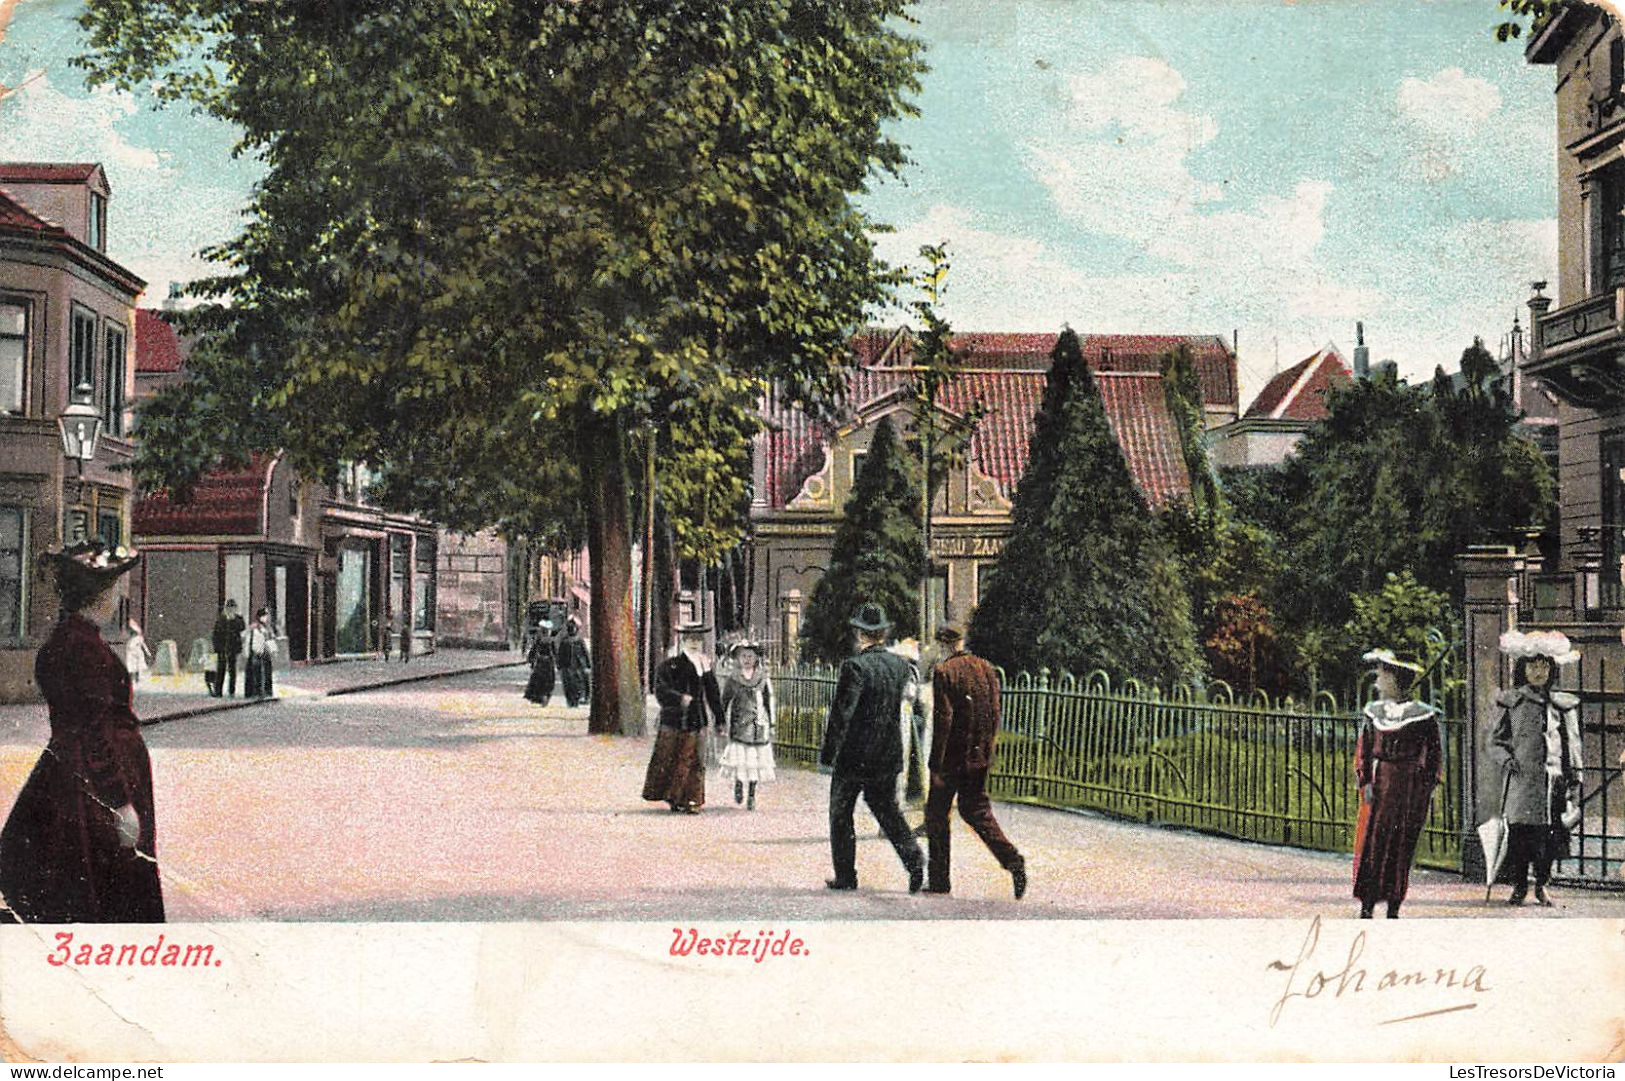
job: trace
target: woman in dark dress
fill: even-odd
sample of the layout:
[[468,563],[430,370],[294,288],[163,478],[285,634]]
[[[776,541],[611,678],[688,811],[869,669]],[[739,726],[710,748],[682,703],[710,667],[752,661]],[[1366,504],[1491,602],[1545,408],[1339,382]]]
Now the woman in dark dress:
[[543,622],[533,641],[528,659],[531,667],[530,675],[524,694],[527,700],[540,705],[547,705],[553,692],[556,676],[556,647],[550,624]]
[[1578,810],[1565,817],[1578,802],[1582,762],[1578,696],[1554,689],[1557,668],[1573,663],[1579,655],[1562,632],[1524,632],[1513,630],[1501,636],[1501,649],[1514,659],[1513,689],[1497,696],[1498,717],[1491,735],[1490,754],[1505,772],[1505,802],[1503,813],[1508,825],[1508,845],[1502,878],[1514,887],[1508,904],[1524,904],[1533,868],[1536,903],[1544,908],[1554,906],[1546,891],[1554,861],[1569,854],[1572,825],[1578,825]]
[[149,757],[132,708],[132,688],[125,665],[101,637],[99,628],[110,623],[118,603],[117,579],[139,561],[137,554],[91,541],[40,558],[54,572],[63,610],[60,620],[36,656],[35,676],[49,707],[51,733],[48,745],[23,788],[0,835],[0,890],[7,908],[24,922],[163,922],[164,912],[156,855],[152,781]]
[[586,646],[579,634],[579,626],[573,618],[568,620],[565,634],[559,645],[557,662],[566,700],[568,706],[573,707],[588,703],[590,696],[590,660]]
[[1384,649],[1366,653],[1362,659],[1374,663],[1378,698],[1366,706],[1356,748],[1355,771],[1362,798],[1356,825],[1352,892],[1360,903],[1360,918],[1371,918],[1377,902],[1386,902],[1387,918],[1396,918],[1407,893],[1410,871],[1434,787],[1438,784],[1443,763],[1437,708],[1411,700],[1407,689],[1422,669]]

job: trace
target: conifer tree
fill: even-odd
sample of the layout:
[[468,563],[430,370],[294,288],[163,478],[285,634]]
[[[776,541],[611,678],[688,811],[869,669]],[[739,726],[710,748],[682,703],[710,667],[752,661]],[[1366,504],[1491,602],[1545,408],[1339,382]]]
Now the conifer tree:
[[1008,670],[1045,668],[1081,673],[1099,667],[1117,678],[1134,677],[1166,686],[1194,678],[1201,671],[1194,624],[1173,554],[1133,481],[1081,353],[1076,335],[1067,330],[1057,342],[1040,417],[1030,444],[1029,467],[1016,493],[1013,536],[1003,553],[972,627],[975,649]]
[[900,639],[918,635],[918,590],[925,559],[918,511],[921,494],[888,417],[880,419],[836,531],[829,568],[813,590],[802,632],[804,657],[835,664],[851,654],[852,631],[847,622],[861,603],[881,604],[893,624],[893,634]]

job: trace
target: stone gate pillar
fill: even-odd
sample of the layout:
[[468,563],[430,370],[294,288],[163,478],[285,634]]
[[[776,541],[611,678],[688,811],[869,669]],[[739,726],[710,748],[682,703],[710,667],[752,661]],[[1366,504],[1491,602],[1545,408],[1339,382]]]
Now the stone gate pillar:
[[802,620],[803,595],[799,589],[793,588],[780,598],[780,662],[784,664],[796,664],[799,657],[799,638]]
[[1500,793],[1500,772],[1489,757],[1490,731],[1495,722],[1494,697],[1505,685],[1511,669],[1499,649],[1499,636],[1515,625],[1518,606],[1518,582],[1530,560],[1506,546],[1473,547],[1456,560],[1465,584],[1465,658],[1467,726],[1464,738],[1461,778],[1462,838],[1462,867],[1464,877],[1483,879],[1484,858],[1476,830],[1479,823],[1497,812]]

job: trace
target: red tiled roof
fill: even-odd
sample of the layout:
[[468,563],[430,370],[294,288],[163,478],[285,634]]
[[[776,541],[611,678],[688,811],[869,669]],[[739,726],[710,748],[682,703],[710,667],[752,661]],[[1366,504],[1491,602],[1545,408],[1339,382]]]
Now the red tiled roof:
[[[1091,370],[1160,373],[1164,355],[1182,345],[1190,347],[1206,407],[1236,407],[1239,397],[1235,358],[1224,338],[1213,335],[1169,335],[1089,334],[1080,336],[1083,355]],[[1047,372],[1058,333],[967,332],[954,335],[953,348],[965,351],[964,366]],[[853,338],[853,346],[859,366],[875,365],[897,331],[872,328]],[[912,340],[906,334],[899,347],[886,360],[886,367],[907,364],[912,356]]]
[[194,489],[191,503],[176,504],[163,492],[137,500],[132,511],[132,532],[137,538],[145,536],[180,536],[259,535],[264,532],[263,519],[265,496],[277,459],[256,452],[251,458],[248,468],[240,471],[217,471],[204,476]]
[[[964,414],[979,400],[987,410],[970,443],[970,456],[979,470],[998,484],[1007,498],[1012,498],[1027,461],[1033,422],[1041,402],[1047,373],[1028,369],[982,370],[972,369],[951,380],[941,389],[938,406],[949,413]],[[1097,380],[1101,398],[1133,478],[1149,503],[1155,507],[1189,492],[1189,481],[1174,421],[1167,408],[1159,372],[1105,373]],[[820,469],[833,432],[830,427],[811,424],[799,410],[776,408],[770,400],[763,407],[771,428],[763,435],[767,446],[765,502],[772,508],[783,508],[797,495],[805,481]],[[859,367],[850,374],[847,404],[854,415],[906,385],[907,369]]]
[[65,231],[41,218],[4,192],[0,190],[0,227],[8,227],[56,235],[65,235]]
[[100,167],[97,163],[13,162],[0,162],[0,185],[8,182],[23,183],[81,183],[90,179]]
[[1153,508],[1158,507],[1190,493],[1190,479],[1181,448],[1177,426],[1168,408],[1161,374],[1102,372],[1095,379],[1108,418],[1136,485]]
[[1106,335],[1088,334],[1081,337],[1083,355],[1091,370],[1160,373],[1164,355],[1181,345],[1190,347],[1205,406],[1235,406],[1239,400],[1235,358],[1224,338],[1212,335]]
[[1324,399],[1327,389],[1335,383],[1347,383],[1352,377],[1349,367],[1335,348],[1329,346],[1276,375],[1265,386],[1245,413],[1245,417],[1312,421],[1324,419],[1327,414]]
[[179,339],[174,329],[156,309],[139,308],[136,312],[136,373],[165,373],[178,372],[183,368]]

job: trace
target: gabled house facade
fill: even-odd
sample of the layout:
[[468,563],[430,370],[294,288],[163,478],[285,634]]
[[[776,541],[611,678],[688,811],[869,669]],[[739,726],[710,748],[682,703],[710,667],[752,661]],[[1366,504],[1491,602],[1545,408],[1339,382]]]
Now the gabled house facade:
[[[37,555],[65,538],[100,536],[114,544],[129,542],[132,486],[125,466],[133,453],[129,430],[133,377],[134,306],[146,283],[106,255],[111,189],[99,164],[0,163],[0,701],[32,700],[39,695],[32,678],[33,653],[56,622],[55,595],[39,586],[34,569]],[[65,459],[57,422],[79,389],[101,417],[101,434],[94,458],[79,467]]]
[[[766,637],[776,658],[794,657],[805,605],[827,566],[840,516],[879,419],[890,417],[900,433],[916,427],[917,406],[910,393],[911,339],[906,331],[870,331],[854,339],[854,366],[849,377],[846,415],[838,424],[822,425],[770,399],[761,406],[767,425],[752,448],[755,473],[746,607],[752,629]],[[968,618],[1010,533],[1012,500],[1023,469],[1056,334],[958,334],[953,345],[965,353],[961,365],[936,399],[937,430],[951,432],[978,404],[985,412],[933,499],[930,550],[932,570],[928,623]],[[1177,423],[1167,407],[1161,373],[1163,354],[1181,344],[1191,348],[1208,425],[1215,428],[1236,419],[1236,359],[1223,339],[1210,336],[1081,335],[1083,351],[1129,471],[1144,498],[1154,509],[1187,495],[1190,488]]]
[[1209,440],[1213,464],[1218,467],[1277,466],[1286,460],[1314,423],[1327,417],[1325,397],[1329,388],[1350,382],[1353,372],[1335,345],[1329,343],[1322,349],[1271,378],[1239,419],[1210,431]]

